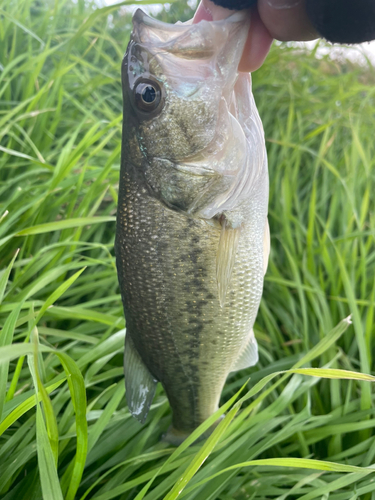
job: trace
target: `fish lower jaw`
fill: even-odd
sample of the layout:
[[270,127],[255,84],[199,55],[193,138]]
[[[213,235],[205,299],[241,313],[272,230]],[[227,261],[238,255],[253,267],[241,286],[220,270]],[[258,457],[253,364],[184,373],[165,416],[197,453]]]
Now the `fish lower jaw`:
[[[162,437],[162,441],[166,442],[174,446],[179,446],[183,442],[190,436],[194,429],[190,431],[176,429],[172,424],[166,433]],[[196,443],[206,439],[210,436],[220,422],[226,415],[222,415],[210,428],[197,438]]]

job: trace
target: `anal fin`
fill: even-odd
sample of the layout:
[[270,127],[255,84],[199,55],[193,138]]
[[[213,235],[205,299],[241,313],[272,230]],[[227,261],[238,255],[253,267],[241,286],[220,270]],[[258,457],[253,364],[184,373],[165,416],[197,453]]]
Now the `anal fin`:
[[127,334],[125,338],[124,366],[125,376],[126,398],[130,413],[139,421],[143,424],[146,419],[155,394],[157,380],[151,374],[139,355],[129,334]]
[[251,329],[250,333],[246,341],[246,343],[241,351],[239,356],[233,366],[231,371],[236,371],[244,369],[250,367],[254,365],[258,362],[258,349],[257,342],[254,335],[253,329]]
[[217,254],[216,270],[218,290],[218,294],[221,307],[224,307],[227,291],[230,283],[238,246],[241,229],[240,227],[236,228],[230,228],[225,218],[222,222],[222,226]]

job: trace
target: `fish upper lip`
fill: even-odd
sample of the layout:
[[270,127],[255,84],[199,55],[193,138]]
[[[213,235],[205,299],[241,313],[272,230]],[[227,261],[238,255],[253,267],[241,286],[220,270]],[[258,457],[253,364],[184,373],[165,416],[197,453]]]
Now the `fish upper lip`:
[[[161,29],[168,31],[182,31],[186,30],[189,25],[185,24],[174,24],[166,23],[162,21],[155,19],[144,12],[142,9],[138,8],[135,12],[133,16],[133,23],[142,23],[154,28]],[[204,21],[220,25],[225,23],[232,22],[234,23],[242,21],[247,18],[247,12],[242,10],[243,11],[237,11],[225,19],[217,21]]]

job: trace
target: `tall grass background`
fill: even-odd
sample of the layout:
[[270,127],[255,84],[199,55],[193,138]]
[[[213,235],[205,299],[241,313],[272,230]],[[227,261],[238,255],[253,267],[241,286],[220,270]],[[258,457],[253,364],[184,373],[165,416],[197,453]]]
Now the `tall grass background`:
[[[253,75],[253,91],[264,125],[269,159],[271,255],[255,331],[260,348],[260,361],[255,368],[229,375],[222,397],[224,419],[209,440],[194,444],[204,426],[177,450],[159,440],[170,424],[171,410],[160,386],[146,424],[142,426],[131,417],[126,406],[122,364],[125,326],[117,281],[113,248],[120,158],[122,108],[120,64],[130,34],[131,16],[117,7],[101,7],[84,0],[2,0],[0,7],[0,368],[0,500],[78,500],[237,499],[330,499],[334,500],[375,499],[375,424],[373,380],[375,281],[375,194],[375,68],[316,58],[314,53],[301,53],[287,46],[274,46],[264,66]],[[183,1],[160,13],[162,20],[174,21],[192,14]]]

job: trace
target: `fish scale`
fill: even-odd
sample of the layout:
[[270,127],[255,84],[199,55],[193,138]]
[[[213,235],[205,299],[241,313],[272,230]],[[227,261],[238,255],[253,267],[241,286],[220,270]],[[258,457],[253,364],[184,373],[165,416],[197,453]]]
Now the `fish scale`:
[[[166,26],[138,11],[134,19],[135,29],[124,62],[123,82],[124,102],[123,138],[116,240],[116,260],[127,328],[125,350],[125,379],[129,409],[142,423],[146,418],[157,382],[162,382],[172,409],[172,426],[165,438],[176,445],[217,410],[225,380],[231,371],[254,364],[257,359],[256,344],[252,330],[262,292],[265,256],[264,239],[266,228],[268,193],[268,177],[263,135],[256,109],[253,103],[247,75],[235,86],[250,95],[237,97],[238,115],[251,113],[252,118],[242,125],[247,140],[254,143],[240,156],[230,153],[232,127],[225,114],[230,106],[221,106],[224,98],[210,99],[197,123],[191,123],[192,110],[201,108],[202,103],[199,92],[195,92],[189,103],[190,111],[184,116],[181,104],[187,97],[170,84],[165,90],[165,101],[159,114],[140,115],[134,107],[132,87],[144,77],[144,66],[148,68],[147,78],[156,89],[163,84],[163,51],[145,43],[146,36],[141,30],[162,30]],[[189,27],[171,34],[171,47],[193,43],[186,34]],[[228,82],[216,68],[212,71],[216,92],[222,80],[222,92],[228,93]],[[127,77],[128,59],[134,67],[134,54],[143,54],[139,72]],[[167,123],[174,137],[163,149],[163,141],[168,141],[168,134],[156,135],[161,123]],[[238,27],[233,20],[233,27],[218,23],[219,33],[238,34]],[[151,58],[159,75],[153,75],[145,62],[146,57]],[[188,46],[185,52],[193,59],[195,49],[206,55],[201,47]],[[189,203],[193,196],[200,197],[201,203],[189,212]],[[231,162],[243,157],[247,163],[235,174],[237,166]],[[219,210],[231,195],[230,210]],[[188,128],[189,132],[179,146],[178,136]],[[243,40],[248,25],[240,18]],[[247,175],[252,185],[246,185],[246,178],[236,179],[236,175]],[[225,134],[220,133],[220,121],[225,119]],[[210,174],[216,180],[211,186],[205,179]],[[176,54],[176,63],[185,64],[185,59]],[[137,35],[142,42],[142,50],[133,47],[139,42]],[[229,56],[229,64],[236,66],[236,60]],[[198,80],[199,85],[207,85],[207,80]],[[169,63],[172,49],[167,45]],[[215,213],[213,217],[204,216],[206,212]],[[223,64],[225,52],[218,59]],[[164,51],[167,36],[163,34]],[[253,157],[247,157],[252,147]]]

